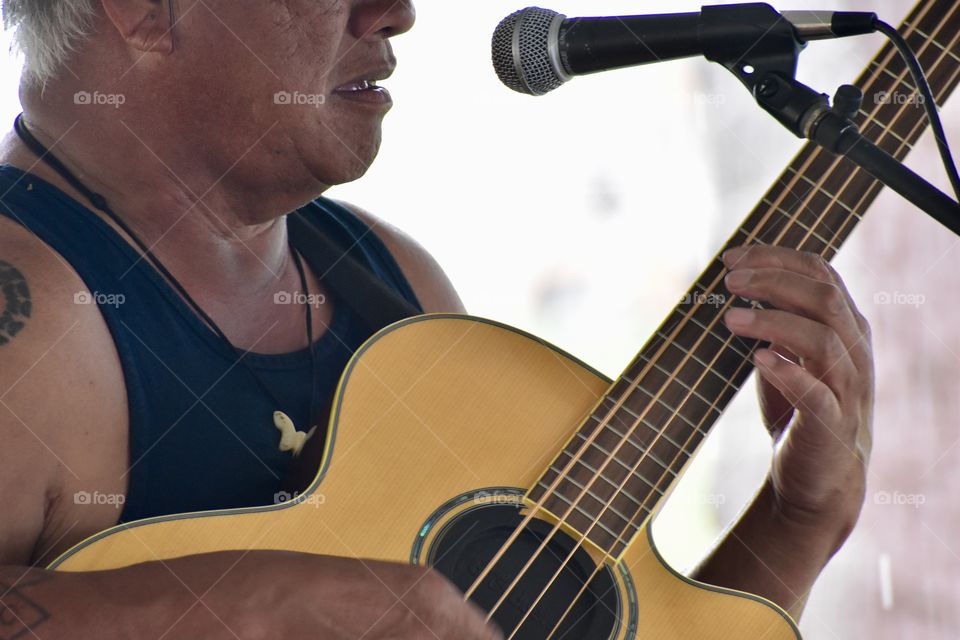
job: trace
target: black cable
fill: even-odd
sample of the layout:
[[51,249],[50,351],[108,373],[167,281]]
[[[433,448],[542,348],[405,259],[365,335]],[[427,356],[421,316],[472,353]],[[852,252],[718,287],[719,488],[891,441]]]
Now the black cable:
[[919,92],[923,99],[923,104],[931,125],[936,142],[947,174],[957,198],[960,199],[960,177],[953,159],[939,115],[936,102],[927,81],[922,68],[912,50],[905,40],[894,27],[878,19],[875,24],[877,30],[888,38],[898,51],[909,69]]

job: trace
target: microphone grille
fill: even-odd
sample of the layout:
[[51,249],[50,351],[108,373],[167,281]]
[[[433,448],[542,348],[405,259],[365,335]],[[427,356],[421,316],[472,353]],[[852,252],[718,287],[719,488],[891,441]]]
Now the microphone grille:
[[512,90],[531,95],[539,96],[557,88],[569,79],[559,67],[559,61],[555,58],[557,51],[551,52],[551,40],[557,37],[560,24],[567,17],[554,11],[535,7],[530,7],[513,13],[503,20],[495,30],[492,43],[492,57],[495,70],[501,81]]

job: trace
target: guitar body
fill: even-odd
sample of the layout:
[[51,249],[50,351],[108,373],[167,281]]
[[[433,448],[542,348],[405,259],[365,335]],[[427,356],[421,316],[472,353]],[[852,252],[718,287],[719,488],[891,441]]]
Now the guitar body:
[[[559,350],[511,327],[467,316],[433,315],[402,321],[377,333],[351,360],[337,389],[322,467],[310,489],[290,502],[259,508],[173,516],[119,526],[82,543],[57,560],[50,568],[68,571],[102,570],[155,560],[229,549],[274,549],[435,565],[465,590],[532,504],[523,497],[585,420],[612,382]],[[587,542],[565,571],[579,588],[598,563],[604,564],[576,613],[580,626],[562,627],[581,640],[658,639],[795,639],[800,634],[785,612],[761,598],[695,583],[667,566],[655,549],[646,524],[620,558],[611,558]],[[496,619],[510,629],[532,606],[538,581],[553,575],[557,566],[533,566],[541,575],[506,600]],[[515,638],[546,638],[571,599],[558,605],[541,601]],[[486,593],[482,587],[473,598],[482,606],[493,603],[513,576],[495,576],[499,591]],[[567,529],[554,544],[555,553],[573,548],[581,536]],[[541,521],[542,532],[548,532],[554,523]]]

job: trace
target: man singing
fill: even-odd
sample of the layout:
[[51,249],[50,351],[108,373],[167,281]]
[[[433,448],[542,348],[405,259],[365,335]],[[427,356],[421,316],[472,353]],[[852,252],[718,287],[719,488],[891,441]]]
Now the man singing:
[[[391,95],[376,83],[388,79],[396,64],[389,39],[412,28],[415,13],[408,0],[3,0],[4,16],[27,60],[19,92],[25,113],[0,146],[0,364],[0,638],[201,638],[212,640],[279,638],[497,638],[501,633],[444,578],[424,567],[270,551],[212,553],[91,573],[48,572],[40,568],[84,538],[123,522],[155,516],[272,503],[301,443],[329,401],[344,364],[370,333],[354,312],[290,243],[287,215],[298,210],[418,312],[464,312],[462,303],[438,264],[413,239],[368,212],[322,197],[327,188],[361,178],[376,156]],[[767,310],[731,312],[724,318],[732,332],[772,343],[756,356],[763,418],[776,444],[769,477],[749,507],[692,578],[764,596],[798,618],[815,579],[852,530],[861,509],[869,451],[873,377],[869,329],[836,273],[817,256],[761,246],[725,255],[731,292],[766,303]]]

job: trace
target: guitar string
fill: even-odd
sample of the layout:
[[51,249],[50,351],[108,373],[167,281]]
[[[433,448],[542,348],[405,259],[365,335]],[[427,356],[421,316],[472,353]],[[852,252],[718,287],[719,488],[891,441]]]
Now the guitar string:
[[[671,470],[675,463],[678,458],[685,453],[689,456],[690,454],[687,453],[684,447],[679,447],[678,453],[676,455],[671,463],[667,468],[668,471]],[[607,508],[611,508],[612,504],[607,504],[606,506],[599,516],[595,520],[593,524],[588,531],[588,535],[592,531],[594,526],[599,523],[600,519],[606,512]],[[801,247],[804,242],[805,242],[810,239],[811,234],[815,234],[817,233],[813,229],[807,228],[807,233],[804,238],[800,243]],[[827,245],[823,248],[826,250],[830,249],[834,249],[832,242],[825,241],[824,244]],[[798,223],[797,216],[799,215],[799,211],[798,214],[794,215],[791,219],[791,223],[792,222]],[[815,227],[819,225],[822,221],[822,218],[827,215],[827,214],[826,210],[822,216],[820,221],[819,219],[815,225]],[[787,187],[788,190],[795,186],[795,185],[797,181],[795,177],[792,183],[792,184]],[[689,356],[682,361],[679,368],[683,368],[681,367],[689,360]],[[840,196],[836,196],[832,201],[830,206],[836,205],[836,201],[839,197]],[[681,406],[685,405],[688,400],[689,400],[690,394],[688,392],[687,396]],[[627,522],[627,527],[623,531],[627,531],[632,524],[632,520]],[[783,236],[790,227],[789,226],[783,230],[781,233],[781,239]],[[873,84],[875,82],[877,74],[875,72],[874,77],[874,79],[870,81],[870,84]],[[711,370],[708,365],[708,370],[704,372],[704,374],[700,376],[702,380],[703,376]],[[752,233],[753,234],[748,234],[751,236],[755,235],[759,232],[759,228]],[[657,485],[658,486],[665,476],[660,476],[662,477],[658,480]],[[729,343],[729,339],[725,342],[724,347],[730,346],[730,345],[726,343]],[[631,427],[631,431],[635,431],[635,427],[637,426],[636,424]],[[801,212],[806,206],[806,204],[802,204],[801,207]],[[728,382],[724,389],[725,390],[731,383]],[[671,380],[667,382],[668,386],[674,380]],[[630,479],[629,475],[623,484],[625,485],[626,484],[626,480]],[[622,539],[621,538],[620,536],[616,536],[617,541],[618,540]],[[765,219],[770,217],[769,216],[769,211],[766,217],[765,215]],[[656,438],[652,444],[656,444],[657,439]],[[759,227],[762,227],[763,222],[761,222]],[[715,319],[714,322],[711,322],[711,326],[715,323]],[[580,499],[582,499],[583,495],[584,494],[581,494]],[[836,167],[831,167],[831,172],[834,168]],[[779,237],[775,242],[779,241],[780,239]],[[694,384],[699,384],[700,380]],[[649,494],[647,500],[651,497]],[[577,502],[578,504],[580,500],[578,498]],[[922,16],[918,18],[918,19],[922,19]],[[840,234],[838,233],[839,234],[835,234],[835,237]],[[877,108],[878,110],[879,108],[879,104]],[[816,193],[818,192],[814,192],[814,196]],[[714,284],[715,285],[717,281],[715,281]],[[572,506],[576,506],[576,502],[575,504]],[[849,182],[849,178],[847,183],[848,184]],[[692,388],[690,391],[693,392]],[[821,237],[821,241],[823,241],[822,239]],[[714,358],[715,362],[716,358]],[[740,368],[742,368],[742,364]],[[715,406],[716,402],[714,402]],[[659,435],[663,435],[662,433]],[[609,463],[609,459],[607,462]],[[568,556],[568,560],[569,562],[569,558]],[[701,341],[703,338],[702,336]],[[808,200],[809,202],[809,197]],[[675,375],[674,378],[675,380]],[[660,395],[662,394],[657,394]],[[713,408],[715,407],[710,407]],[[689,443],[689,438],[688,441]],[[623,444],[622,442],[621,445]],[[604,467],[606,466],[605,464]],[[582,544],[582,539],[581,542]],[[562,566],[561,569],[562,571]]]
[[[878,142],[888,135],[900,141],[896,153],[902,151],[905,146],[909,149],[912,144],[908,141],[915,136],[919,137],[918,127],[922,128],[925,123],[922,119],[915,124],[907,135],[907,139],[901,138],[891,130],[903,114],[907,112],[909,105],[902,105],[897,113],[891,120],[890,124],[884,127],[881,127],[882,131],[878,137]],[[868,200],[875,194],[871,194],[880,184],[875,182],[866,191],[854,207],[850,210],[854,215],[846,217],[839,229],[835,232],[830,242],[825,242],[821,239],[825,246],[821,253],[832,250],[836,253],[837,249],[832,246],[843,232],[849,222],[862,218],[854,213],[861,208],[866,200]],[[552,637],[569,614],[579,599],[586,590],[590,583],[603,566],[603,564],[599,564],[594,570],[586,579],[577,595],[576,595],[555,626],[548,637]],[[860,170],[856,167],[850,174],[845,182],[838,191],[837,195],[832,198],[828,208],[841,204],[844,208],[848,208],[838,201],[842,198],[841,194],[845,192],[850,183]],[[957,38],[955,38],[940,55],[935,63],[931,66],[931,70],[930,74],[936,73],[942,61],[949,56],[949,51],[957,44]],[[622,542],[622,537],[623,533],[627,532],[631,526],[639,530],[639,526],[634,523],[636,515],[616,538]],[[510,640],[522,626],[528,616],[537,603],[535,602],[514,632],[507,640]],[[949,84],[960,74],[960,66],[954,70],[952,77],[947,81],[945,89],[949,88]],[[865,124],[877,124],[873,117],[879,109],[881,105],[878,105],[873,114],[868,115],[867,119]],[[547,590],[557,578],[572,556],[571,555],[546,587]],[[801,246],[810,239],[813,232],[813,229],[808,229],[806,234],[799,244]],[[827,171],[832,173],[836,169],[841,159],[838,156]],[[904,74],[902,74],[894,80],[894,88],[898,88],[904,79]],[[734,377],[739,373],[741,369],[750,362],[746,361],[739,365]],[[874,74],[874,76],[868,83],[872,85],[876,82],[877,74]],[[680,454],[679,452],[671,463],[671,467],[679,458]],[[926,42],[921,51],[925,51],[929,42]],[[538,602],[545,594],[545,590],[536,601]],[[810,198],[806,198],[808,202],[801,205],[804,208],[808,203]],[[586,535],[580,540],[580,544],[586,539]],[[660,480],[657,485],[663,480],[666,476],[661,476]],[[821,190],[818,189],[812,192],[814,195]],[[949,20],[949,16],[944,19],[944,24]],[[910,28],[909,31],[913,32],[915,28]],[[782,238],[786,230],[780,234]],[[917,20],[922,19],[922,15],[917,18]],[[774,241],[778,242],[780,238]]]
[[[466,593],[468,598],[482,582],[510,546],[530,522],[539,510],[549,511],[541,508],[549,498],[552,491],[565,479],[568,471],[578,462],[582,463],[581,456],[588,447],[593,445],[599,433],[603,432],[620,409],[629,395],[635,390],[644,376],[649,372],[651,364],[657,361],[665,350],[676,337],[690,319],[699,309],[701,303],[696,303],[666,339],[664,343],[652,357],[651,362],[645,367],[610,410],[591,435],[567,464],[554,481],[546,490],[543,496],[533,507],[528,515],[508,539]],[[622,440],[602,466],[600,472],[591,479],[583,490],[558,519],[556,524],[543,542],[510,585],[505,593],[497,602],[494,609],[501,604],[509,593],[543,550],[547,544],[562,524],[567,524],[566,519],[579,504],[586,492],[590,490],[612,459],[616,459],[616,454],[627,440]],[[652,401],[637,419],[641,423],[654,403],[659,400],[665,387],[662,387]],[[776,202],[777,206],[782,202],[798,180],[799,173],[791,181]],[[649,453],[664,432],[659,432],[657,436],[651,443],[638,462],[637,467],[648,457]],[[812,154],[800,170],[801,174],[811,164],[817,155]],[[768,210],[767,214],[761,220],[757,229],[762,228],[774,210]],[[686,357],[680,364],[678,369],[685,365],[690,357]],[[884,64],[888,64],[894,52],[891,52]],[[695,347],[707,336],[703,335]],[[919,18],[926,14],[928,7]],[[684,403],[690,398],[688,393]],[[711,287],[716,286],[716,279]],[[747,234],[749,239],[753,234]],[[632,430],[638,423],[634,423]]]
[[[611,418],[619,411],[627,397],[637,386],[642,378],[649,372],[650,365],[649,363],[610,410],[604,419],[577,452],[563,470],[559,472],[557,477],[544,493],[544,495],[533,508],[529,514],[508,539],[466,593],[466,597],[470,596],[511,545],[525,528],[550,496],[551,491],[566,478],[566,474],[575,463],[582,462],[581,455],[588,447],[593,445],[595,439],[609,424]],[[521,574],[527,570],[537,556],[541,553],[547,542],[554,535],[561,525],[566,523],[566,519],[579,504],[584,495],[593,485],[600,476],[594,476],[577,498],[565,511],[544,542],[537,550],[534,557],[521,569]],[[651,362],[656,362],[665,350],[682,329],[686,327],[686,323],[699,308],[699,302],[685,316],[653,357]],[[781,203],[797,181],[798,176],[793,179],[784,192],[778,199],[777,204]],[[660,432],[642,456],[640,462],[646,459],[652,447],[664,432]],[[616,458],[616,454],[626,441],[621,441],[612,454],[611,458]],[[767,221],[772,211],[768,211],[760,223],[761,226]],[[815,156],[811,156],[805,166],[801,168],[801,173],[812,162]],[[662,387],[660,391],[652,400],[657,401],[664,391]],[[600,475],[610,461],[609,457],[601,467]],[[642,421],[652,404],[637,419]],[[508,589],[508,593],[518,581],[519,576]],[[686,364],[689,358],[684,358],[679,367]],[[928,7],[918,19],[922,19],[930,7]],[[685,403],[689,398],[689,393],[683,402]],[[503,597],[497,603],[502,603]],[[705,334],[698,343],[704,339]],[[716,281],[711,286],[715,285]]]
[[[594,570],[586,579],[583,583],[583,585],[578,593],[574,598],[571,604],[567,608],[561,618],[555,626],[548,637],[552,637],[562,623],[580,598],[583,595],[590,583],[603,566],[601,563]],[[875,191],[882,186],[878,183],[874,183],[861,198],[855,206],[854,209],[861,207],[863,202],[875,196]],[[912,143],[907,140],[901,140],[898,146],[897,152],[901,151],[906,147],[911,147]],[[917,127],[922,127],[925,123],[921,119],[914,127],[908,136],[908,139],[917,133]],[[834,236],[834,240],[838,237],[849,221],[853,220],[854,216],[849,216],[844,222],[840,230]],[[953,82],[960,73],[960,66],[954,72],[948,83]],[[845,183],[843,189],[844,191],[851,179],[856,176],[856,172],[851,172],[851,175]],[[889,134],[896,139],[898,136],[891,131],[884,131],[881,135]],[[626,531],[631,526],[638,527],[632,520],[629,526],[623,530]],[[940,61],[949,56],[941,54]],[[956,45],[956,39],[949,45],[952,47]],[[809,236],[801,242],[805,242],[810,239]],[[903,108],[898,117],[907,109]],[[620,535],[617,540],[621,540]],[[510,638],[514,637],[511,634]],[[893,119],[895,121],[899,118]],[[549,589],[549,584],[547,588]]]

